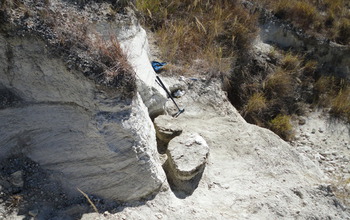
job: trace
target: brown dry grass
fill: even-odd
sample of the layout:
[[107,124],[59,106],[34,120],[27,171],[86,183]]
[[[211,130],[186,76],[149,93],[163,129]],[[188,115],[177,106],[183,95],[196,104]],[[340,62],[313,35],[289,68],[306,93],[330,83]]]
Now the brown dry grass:
[[230,93],[230,99],[235,101],[235,105],[247,121],[271,129],[274,127],[274,131],[280,135],[283,139],[291,139],[293,136],[293,132],[284,132],[282,128],[278,128],[274,124],[279,122],[279,118],[272,122],[278,115],[298,115],[303,114],[305,106],[304,102],[311,102],[310,92],[312,93],[315,72],[317,67],[317,62],[311,60],[307,61],[301,56],[290,51],[284,52],[277,49],[273,49],[268,54],[269,58],[274,59],[274,65],[266,68],[266,63],[249,63],[234,74],[231,81],[232,85]]
[[267,100],[264,96],[264,94],[262,93],[255,93],[250,97],[244,110],[242,111],[244,112],[243,115],[251,114],[255,113],[259,114],[268,107]]
[[273,5],[275,11],[277,16],[282,18],[285,19],[292,19],[292,21],[297,23],[303,27],[304,28],[309,28],[309,26],[313,24],[317,18],[317,12],[316,7],[312,4],[306,1],[297,1],[285,0],[281,0],[276,2],[276,5]]
[[342,79],[332,76],[324,76],[319,78],[315,84],[315,89],[316,99],[315,104],[322,107],[330,107],[330,112],[333,116],[337,117],[342,118],[350,122],[350,83],[344,79]]
[[319,36],[319,35],[328,37],[330,39],[342,44],[350,44],[350,1],[346,0],[321,0],[323,1],[315,0],[253,0],[257,3],[259,3],[272,10],[276,16],[285,20],[288,20],[296,26],[302,28],[309,33]]
[[146,24],[154,31],[159,42],[162,55],[166,61],[179,65],[192,66],[194,61],[200,59],[208,63],[209,68],[208,72],[228,72],[230,68],[231,62],[238,53],[238,51],[243,52],[249,49],[254,38],[257,32],[257,16],[251,14],[242,8],[236,1],[222,0],[218,1],[208,0],[183,1],[175,0],[167,0],[163,1],[157,0],[140,0],[135,3],[137,7],[145,19]]
[[290,72],[286,71],[282,69],[279,69],[276,71],[268,77],[265,83],[265,92],[268,96],[269,97],[283,97],[288,95],[292,93],[293,89],[293,81]]
[[287,115],[278,114],[275,118],[270,121],[270,129],[280,136],[286,140],[291,140],[293,136],[293,128],[291,124],[291,117]]

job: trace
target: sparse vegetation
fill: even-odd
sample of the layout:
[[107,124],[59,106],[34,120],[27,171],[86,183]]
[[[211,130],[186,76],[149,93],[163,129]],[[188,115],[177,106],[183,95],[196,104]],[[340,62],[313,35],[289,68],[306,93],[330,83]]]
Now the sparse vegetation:
[[283,57],[282,62],[282,67],[285,69],[290,71],[295,70],[299,67],[302,60],[299,56],[295,55],[290,52]]
[[345,45],[350,43],[350,2],[347,0],[324,0],[320,1],[310,0],[255,0],[256,3],[261,3],[266,7],[272,10],[275,15],[280,18],[288,21],[310,33],[317,36],[325,36],[332,40]]
[[296,1],[284,0],[280,0],[274,5],[273,6],[277,17],[279,17],[285,19],[290,19],[294,22],[298,23],[300,25],[304,28],[309,28],[309,26],[315,22],[317,15],[316,9],[315,6],[310,3],[306,1]]
[[350,122],[350,83],[345,80],[334,77],[328,76],[324,76],[319,78],[315,84],[316,102],[318,106],[326,107],[330,108],[330,112],[333,116],[342,118]]
[[250,47],[252,42],[255,38],[257,31],[257,15],[251,14],[241,6],[238,2],[226,0],[214,1],[201,0],[191,1],[169,0],[162,1],[158,0],[137,0],[135,4],[143,16],[146,24],[155,32],[160,44],[161,52],[166,61],[179,65],[188,66],[192,66],[194,61],[199,59],[203,60],[207,63],[211,73],[226,72],[230,69],[231,62],[236,55],[238,51],[243,52],[247,51]]
[[343,44],[350,44],[350,19],[343,18],[340,22],[338,28],[337,37],[337,41]]
[[267,101],[263,94],[261,93],[255,93],[250,97],[244,110],[245,114],[256,113],[260,113],[267,108]]
[[[83,14],[79,14],[79,9],[72,7],[70,8],[71,12],[64,15],[58,11],[53,11],[48,8],[49,1],[30,2],[19,0],[6,0],[1,3],[1,15],[10,14],[17,16],[11,19],[22,26],[25,34],[32,34],[33,32],[44,39],[48,44],[51,47],[66,60],[68,68],[74,68],[83,71],[85,75],[104,85],[118,89],[121,95],[126,98],[130,98],[134,96],[136,91],[135,75],[133,69],[127,60],[127,56],[120,47],[119,43],[114,34],[111,34],[110,39],[103,40],[95,30],[91,30],[91,18]],[[1,21],[4,24],[9,21]],[[82,4],[87,4],[84,0]],[[114,11],[110,6],[110,11]],[[2,17],[6,20],[6,15]]]
[[280,136],[286,140],[290,140],[293,136],[293,128],[291,124],[291,120],[290,116],[286,115],[278,114],[275,118],[270,121],[270,129]]
[[[159,42],[162,55],[168,62],[191,69],[199,59],[208,65],[201,65],[207,72],[214,73],[228,73],[232,66],[232,61],[235,61],[235,68],[229,79],[230,86],[227,86],[231,100],[240,111],[247,121],[268,128],[277,127],[271,125],[273,119],[278,120],[277,115],[284,115],[303,114],[304,103],[311,103],[313,99],[315,74],[318,64],[315,60],[308,60],[292,51],[284,52],[277,49],[270,50],[269,56],[273,64],[269,67],[250,63],[250,50],[257,31],[257,13],[252,13],[236,1],[205,1],[201,0],[191,1],[168,0],[164,1],[154,0],[137,0],[136,5],[143,17],[145,22],[156,35]],[[346,1],[340,0],[333,1],[329,0],[320,1],[308,0],[304,1],[298,0],[256,0],[255,2],[261,4],[270,9],[280,18],[285,19],[311,33],[324,35],[343,44],[347,44],[349,39],[348,23],[350,16],[349,10],[350,6]],[[338,106],[332,108],[335,116],[340,111],[346,112],[346,108],[335,100],[345,99],[346,93],[343,89],[341,94],[335,93],[332,103]],[[278,132],[282,137],[290,139],[293,133],[284,132]],[[180,71],[183,75],[186,71]]]

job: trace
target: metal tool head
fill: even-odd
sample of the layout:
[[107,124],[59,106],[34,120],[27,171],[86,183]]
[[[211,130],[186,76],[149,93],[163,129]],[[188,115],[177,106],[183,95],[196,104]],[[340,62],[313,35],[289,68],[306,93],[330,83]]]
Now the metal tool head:
[[177,117],[185,111],[185,109],[180,109],[177,113],[172,116],[176,118]]

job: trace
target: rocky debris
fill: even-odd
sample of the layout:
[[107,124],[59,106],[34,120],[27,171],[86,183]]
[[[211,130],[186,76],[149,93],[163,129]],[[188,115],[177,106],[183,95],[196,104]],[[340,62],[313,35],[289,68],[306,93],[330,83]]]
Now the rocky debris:
[[167,115],[162,115],[155,118],[154,122],[156,133],[156,134],[158,141],[158,152],[162,154],[166,152],[169,141],[175,137],[180,135],[182,132],[182,128],[177,125],[173,122],[177,119]]
[[171,85],[169,88],[170,92],[172,96],[172,97],[177,98],[179,98],[186,94],[186,85],[183,83],[179,83],[177,84]]
[[[299,127],[299,128],[296,132],[296,138],[291,144],[302,154],[309,158],[316,163],[325,174],[327,179],[327,183],[333,186],[334,188],[335,195],[340,196],[340,200],[346,204],[350,205],[350,188],[346,185],[350,178],[349,172],[350,170],[349,160],[350,162],[350,149],[346,147],[350,139],[349,126],[344,122],[332,119],[328,114],[320,111],[311,111],[308,116],[305,117],[305,123]],[[340,194],[336,192],[340,190]]]
[[35,218],[38,214],[40,212],[36,209],[32,210],[31,209],[28,213],[29,215]]

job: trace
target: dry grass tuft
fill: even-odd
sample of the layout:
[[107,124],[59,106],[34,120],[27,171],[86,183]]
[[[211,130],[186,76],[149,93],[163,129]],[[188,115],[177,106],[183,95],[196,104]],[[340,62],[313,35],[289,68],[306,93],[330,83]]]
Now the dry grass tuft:
[[270,97],[283,97],[288,95],[292,93],[293,89],[293,81],[290,72],[286,71],[282,69],[278,69],[275,73],[271,74],[267,79],[265,85],[265,90],[266,94]]
[[337,37],[337,41],[343,44],[350,44],[350,19],[346,18],[343,18],[340,22],[338,28]]
[[291,117],[287,115],[278,114],[275,118],[270,121],[270,129],[280,136],[286,140],[291,140],[293,137],[293,128],[291,124]]
[[337,117],[342,118],[350,122],[350,83],[344,79],[340,79],[333,76],[332,77],[328,76],[324,76],[317,80],[315,84],[316,104],[322,107],[330,107],[330,112],[333,116]]
[[307,61],[304,66],[303,71],[306,76],[313,76],[317,68],[318,64],[318,62],[313,60],[309,61]]
[[300,66],[302,59],[297,55],[295,55],[290,52],[286,54],[282,60],[282,67],[287,70],[295,70],[300,67]]
[[335,116],[338,117],[343,118],[348,121],[350,122],[350,88],[348,85],[345,89],[341,89],[336,96],[332,98],[331,103],[331,108],[330,113]]
[[249,99],[246,106],[245,107],[243,115],[250,114],[254,113],[261,114],[263,110],[264,110],[268,107],[266,98],[265,98],[263,93],[254,93]]
[[290,19],[294,22],[296,22],[304,28],[308,28],[315,21],[317,17],[317,11],[315,6],[310,3],[306,1],[298,1],[284,0],[280,0],[273,6],[276,12],[276,15],[281,18],[286,19]]
[[[246,64],[232,75],[231,83],[230,98],[246,120],[251,123],[267,128],[271,128],[271,121],[279,115],[298,115],[303,114],[305,103],[309,103],[313,101],[312,92],[314,81],[314,72],[316,71],[318,63],[314,61],[307,61],[302,57],[291,52],[285,53],[277,49],[272,49],[267,56],[276,60],[273,66],[266,66],[266,63],[253,62]],[[284,139],[290,139],[293,135],[286,132],[280,132],[274,124],[274,131]],[[273,124],[279,122],[278,117]]]

